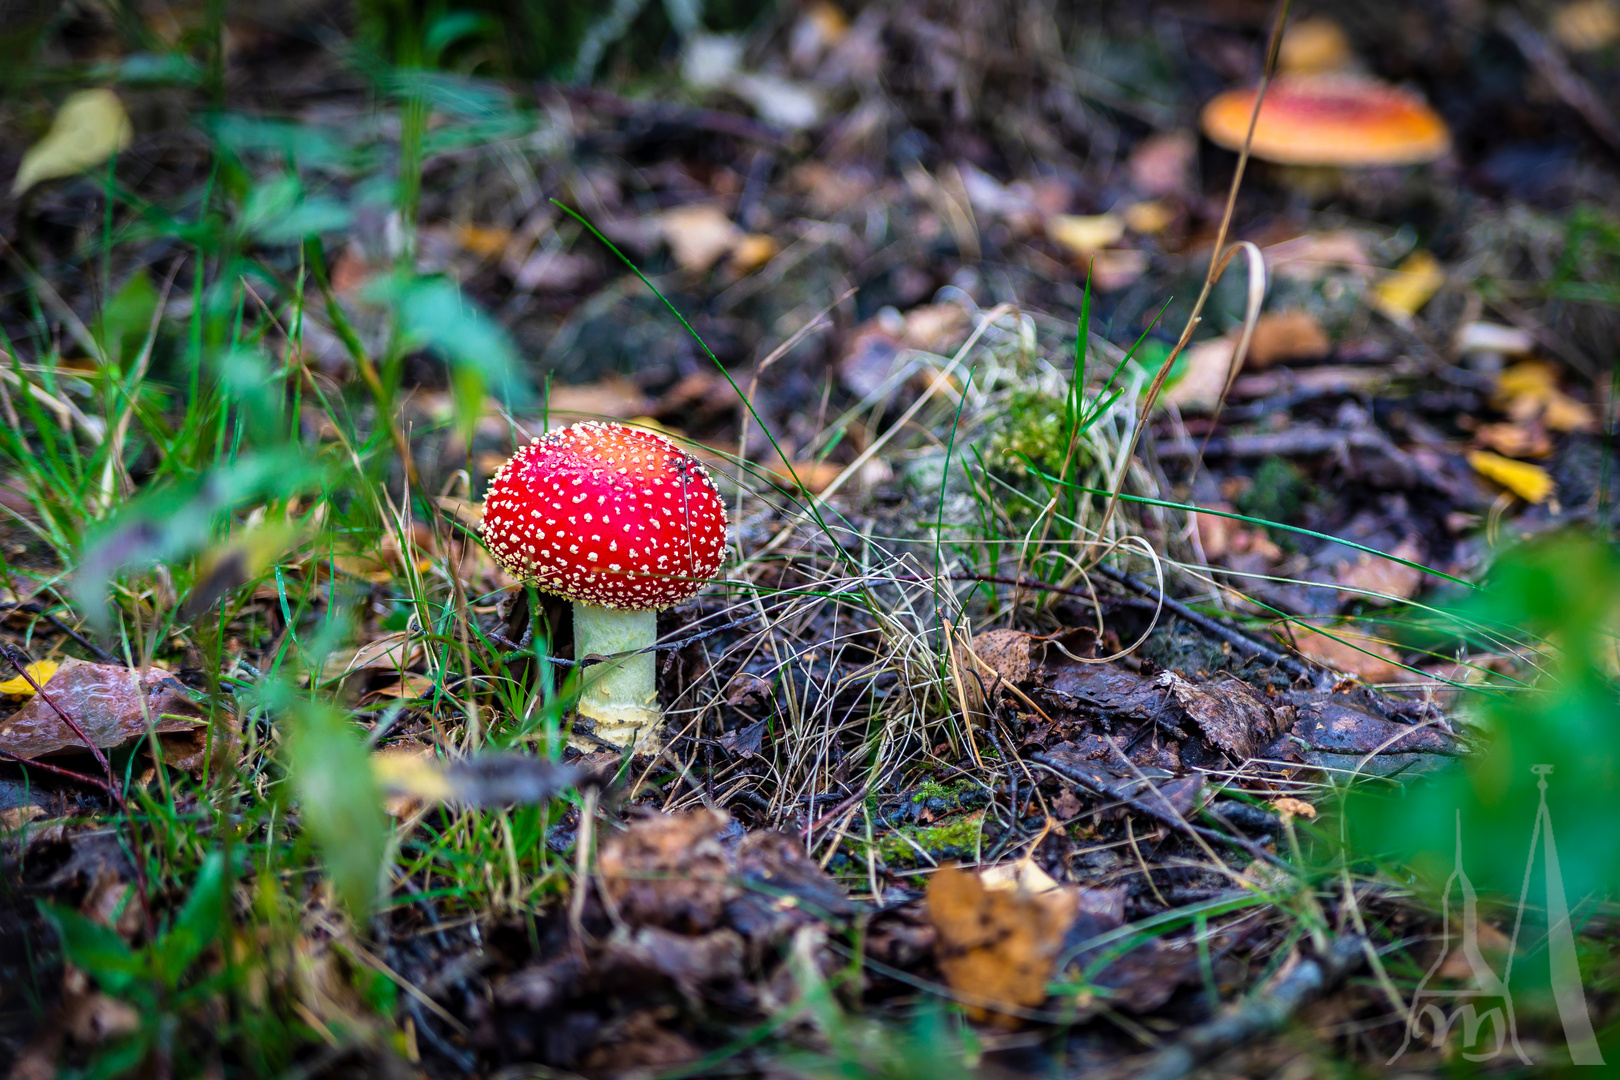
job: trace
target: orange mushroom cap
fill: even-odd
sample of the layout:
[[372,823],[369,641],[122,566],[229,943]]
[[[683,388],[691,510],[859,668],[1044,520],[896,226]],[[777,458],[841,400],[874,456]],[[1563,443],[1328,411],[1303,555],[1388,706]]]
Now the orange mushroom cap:
[[[1442,156],[1450,149],[1450,134],[1444,122],[1421,98],[1399,88],[1364,77],[1342,74],[1300,74],[1279,76],[1268,88],[1250,147],[1253,157],[1284,164],[1353,167],[1426,163]],[[1207,103],[1202,114],[1202,129],[1213,142],[1232,150],[1240,150],[1247,135],[1257,89],[1244,88],[1225,91]]]

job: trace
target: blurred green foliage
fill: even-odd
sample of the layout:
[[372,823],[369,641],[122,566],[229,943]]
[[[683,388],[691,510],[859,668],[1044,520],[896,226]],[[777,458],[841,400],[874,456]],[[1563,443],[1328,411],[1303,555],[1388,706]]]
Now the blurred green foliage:
[[1367,792],[1350,799],[1346,814],[1355,851],[1399,858],[1428,886],[1439,889],[1453,869],[1459,814],[1465,870],[1478,888],[1517,897],[1523,881],[1540,795],[1532,765],[1551,765],[1548,798],[1570,907],[1620,889],[1620,698],[1615,681],[1616,617],[1620,612],[1620,555],[1612,545],[1579,533],[1542,537],[1501,555],[1479,591],[1457,606],[1460,619],[1513,641],[1542,668],[1531,688],[1498,687],[1477,701],[1476,714],[1488,741],[1461,766],[1390,792]]

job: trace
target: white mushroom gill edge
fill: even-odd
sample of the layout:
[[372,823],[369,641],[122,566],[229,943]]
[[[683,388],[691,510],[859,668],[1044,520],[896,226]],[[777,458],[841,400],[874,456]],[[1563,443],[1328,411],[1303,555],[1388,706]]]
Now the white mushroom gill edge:
[[[647,650],[656,643],[656,609],[604,608],[576,601],[572,604],[575,657],[582,659],[591,655],[614,656],[618,658],[586,666],[582,676],[578,713],[594,722],[596,737],[638,753],[655,753],[661,748],[660,713],[656,698],[656,653]],[[602,748],[576,736],[572,741],[582,751]]]

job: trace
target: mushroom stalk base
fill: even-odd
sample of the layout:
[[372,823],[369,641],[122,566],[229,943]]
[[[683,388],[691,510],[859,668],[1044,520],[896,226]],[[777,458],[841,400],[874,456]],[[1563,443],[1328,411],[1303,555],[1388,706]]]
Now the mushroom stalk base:
[[[578,712],[595,722],[595,735],[611,743],[642,752],[656,752],[662,745],[656,692],[655,671],[656,653],[638,652],[656,643],[656,610],[611,609],[575,602],[572,607],[575,656],[581,659],[593,654],[609,656],[624,653],[634,654],[591,665],[584,670]],[[575,745],[584,750],[600,749],[594,744],[576,738]]]

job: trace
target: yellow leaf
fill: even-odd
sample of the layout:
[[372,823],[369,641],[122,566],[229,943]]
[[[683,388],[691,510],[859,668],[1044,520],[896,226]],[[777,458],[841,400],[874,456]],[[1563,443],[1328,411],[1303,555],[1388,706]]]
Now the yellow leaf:
[[1425,250],[1419,249],[1406,258],[1397,269],[1389,272],[1374,288],[1374,307],[1397,322],[1405,322],[1418,312],[1445,282],[1445,274],[1436,258]]
[[[46,660],[27,664],[25,671],[35,682],[42,686],[48,683],[59,667],[58,662]],[[27,679],[20,675],[9,680],[0,683],[0,693],[16,697],[26,697],[33,696],[35,692],[34,688]]]
[[1120,241],[1125,234],[1126,224],[1122,218],[1113,214],[1085,215],[1057,214],[1048,221],[1047,231],[1049,238],[1075,256],[1083,256]]
[[1159,200],[1148,200],[1131,204],[1124,208],[1123,215],[1126,223],[1131,230],[1144,235],[1155,235],[1162,232],[1174,222],[1177,212],[1166,202]]
[[371,755],[372,774],[378,786],[388,792],[427,802],[440,802],[452,797],[454,789],[444,773],[442,765],[435,759],[431,747],[411,747],[387,748]]
[[25,153],[12,186],[12,194],[20,194],[40,181],[74,175],[98,165],[130,144],[133,129],[119,98],[107,88],[80,91],[68,98],[58,110],[46,135]]
[[1494,453],[1476,450],[1469,453],[1467,460],[1475,471],[1528,502],[1539,505],[1553,492],[1554,483],[1548,472],[1539,466],[1506,458]]

